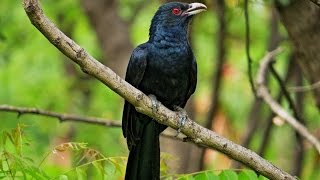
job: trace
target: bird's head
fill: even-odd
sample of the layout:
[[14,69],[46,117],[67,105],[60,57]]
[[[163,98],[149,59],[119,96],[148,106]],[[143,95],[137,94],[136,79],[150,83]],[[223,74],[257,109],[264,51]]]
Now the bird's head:
[[192,16],[206,10],[207,8],[204,4],[198,3],[193,3],[187,4],[189,3],[173,2],[169,2],[159,7],[152,20],[150,28],[150,36],[158,31],[175,30],[187,31],[187,28],[189,23]]

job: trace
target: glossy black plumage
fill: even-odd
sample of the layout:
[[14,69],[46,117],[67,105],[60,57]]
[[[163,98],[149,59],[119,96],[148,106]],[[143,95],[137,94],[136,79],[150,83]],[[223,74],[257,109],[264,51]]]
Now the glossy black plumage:
[[[173,110],[174,106],[184,107],[188,99],[195,91],[197,80],[197,68],[196,61],[188,41],[188,25],[192,16],[187,14],[178,16],[172,13],[174,8],[180,8],[181,13],[186,12],[192,6],[185,3],[178,3],[174,2],[165,4],[160,7],[153,18],[150,28],[149,41],[136,47],[131,56],[127,69],[125,80],[148,95],[151,94],[155,95],[160,102],[167,107]],[[126,179],[143,179],[159,179],[160,173],[160,159],[159,134],[167,127],[158,123],[145,115],[138,113],[132,105],[125,101],[122,122],[123,133],[127,140],[128,147],[130,151],[126,171]]]

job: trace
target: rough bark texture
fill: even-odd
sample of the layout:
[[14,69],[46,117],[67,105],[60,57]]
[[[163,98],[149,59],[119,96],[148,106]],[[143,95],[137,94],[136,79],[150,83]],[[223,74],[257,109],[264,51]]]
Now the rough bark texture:
[[[289,36],[293,43],[294,48],[298,62],[304,74],[308,79],[311,85],[320,81],[320,55],[319,51],[320,45],[320,20],[319,22],[320,14],[320,8],[312,2],[303,0],[293,0],[288,6],[284,6],[278,5],[278,8],[281,19],[288,32]],[[313,90],[315,97],[316,104],[319,110],[320,108],[320,88],[318,88]]]
[[118,5],[117,0],[82,0],[82,5],[85,11],[89,18],[90,22],[96,31],[99,42],[102,49],[104,58],[103,63],[109,67],[118,74],[122,77],[124,77],[126,67],[133,47],[130,42],[129,31],[129,24],[124,21],[117,13],[118,9]]

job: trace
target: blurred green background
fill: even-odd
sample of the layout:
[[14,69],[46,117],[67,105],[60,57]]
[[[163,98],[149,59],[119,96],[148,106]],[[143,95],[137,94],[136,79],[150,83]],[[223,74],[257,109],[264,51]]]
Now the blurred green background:
[[[122,112],[123,99],[95,79],[82,73],[78,67],[55,48],[30,22],[23,9],[22,1],[2,0],[0,4],[0,104],[6,104],[24,107],[33,107],[56,112],[98,117],[120,121]],[[222,70],[220,93],[214,128],[217,132],[238,143],[242,143],[245,135],[248,131],[248,117],[254,101],[247,74],[247,64],[245,52],[245,29],[243,1],[227,0],[225,15],[227,30],[225,41],[226,52]],[[17,127],[18,123],[24,124],[23,133],[25,143],[22,148],[23,156],[31,158],[36,165],[59,144],[67,142],[79,142],[88,143],[87,146],[100,152],[106,157],[112,157],[117,158],[126,157],[128,153],[125,140],[122,135],[121,128],[109,127],[71,122],[60,123],[57,119],[31,115],[23,115],[18,118],[16,113],[0,112],[0,130],[4,132]],[[195,17],[190,28],[191,43],[198,63],[198,84],[196,92],[193,97],[193,117],[201,124],[205,124],[211,101],[213,76],[216,66],[216,37],[219,23],[213,1],[205,1],[209,8],[207,12]],[[105,42],[100,40],[97,24],[101,21],[93,21],[85,1],[67,0],[62,1],[42,0],[41,3],[45,13],[59,28],[83,47],[94,57],[107,65],[112,61],[114,67],[119,67],[119,74],[123,73],[126,67],[104,54],[104,47],[113,44],[107,39],[114,34],[107,34]],[[117,31],[127,31],[129,36],[127,43],[130,49],[141,43],[147,41],[150,22],[154,13],[162,2],[158,1],[142,1],[117,0],[103,3],[107,6],[112,5],[114,11],[127,29],[121,29]],[[253,61],[253,69],[255,73],[260,60],[267,51],[270,38],[270,21],[272,14],[272,3],[268,1],[249,1],[249,8],[251,35],[251,54]],[[295,132],[286,124],[274,126],[264,157],[289,173],[292,169],[295,145]],[[56,177],[75,167],[73,152],[61,155],[50,155],[41,166],[42,170],[51,178]],[[320,179],[320,159],[315,150],[310,144],[305,143],[304,159],[302,163],[301,179]],[[312,133],[320,135],[319,112],[314,104],[312,93],[308,92],[304,94],[303,110],[308,127]],[[204,165],[205,169],[218,171],[222,169],[235,169],[231,160],[216,152],[207,152],[200,163]],[[249,148],[255,151],[259,149],[263,136],[263,129],[266,123],[262,121],[269,113],[268,107],[263,105],[256,132],[252,138]],[[291,50],[291,45],[284,39],[281,44],[284,50],[277,58],[276,68],[282,76],[285,76]],[[275,97],[280,90],[274,78],[270,78],[269,84]],[[123,54],[122,60],[126,66],[132,49]],[[279,31],[281,36],[286,37],[286,32],[280,23]],[[123,53],[121,47],[114,54]],[[114,178],[121,178],[121,173]],[[9,150],[15,149],[9,146]],[[287,107],[287,103],[282,104]]]

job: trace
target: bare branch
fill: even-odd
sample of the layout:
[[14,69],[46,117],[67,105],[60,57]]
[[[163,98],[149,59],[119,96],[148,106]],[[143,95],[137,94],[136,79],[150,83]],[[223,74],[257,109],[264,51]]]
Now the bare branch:
[[[5,112],[9,112],[18,113],[18,117],[19,117],[25,114],[30,114],[44,116],[49,117],[56,118],[61,122],[77,122],[103,126],[107,127],[111,127],[120,128],[121,126],[121,121],[117,120],[112,120],[96,117],[89,117],[76,115],[72,114],[60,113],[49,111],[43,110],[36,108],[16,107],[17,106],[6,105],[2,104],[4,105],[0,105],[0,111]],[[185,141],[185,137],[181,136],[180,134],[177,138],[175,134],[166,131],[162,133],[161,132],[161,136],[177,140],[184,141]]]
[[[24,8],[30,20],[35,27],[54,45],[63,53],[80,66],[83,71],[91,75],[106,85],[136,107],[136,110],[153,118],[160,123],[171,127],[177,129],[179,125],[179,115],[160,104],[156,112],[152,112],[152,103],[148,96],[132,86],[117,75],[110,69],[102,64],[91,56],[82,48],[60,31],[43,13],[38,3],[38,0],[24,0]],[[192,142],[215,149],[225,154],[234,159],[239,161],[263,175],[271,179],[296,179],[286,172],[276,167],[272,164],[259,156],[255,153],[239,145],[234,143],[223,137],[199,125],[190,119],[188,118],[185,124],[181,129],[181,132],[185,134]]]
[[283,92],[284,97],[288,103],[290,108],[292,109],[294,117],[295,118],[299,121],[302,119],[299,114],[295,105],[295,104],[288,91],[286,88],[285,84],[282,80],[280,76],[274,67],[273,64],[270,64],[269,67],[270,71],[275,79],[276,79],[280,87],[282,94]]
[[14,112],[18,113],[18,117],[24,114],[32,114],[39,115],[56,118],[58,119],[62,122],[69,121],[80,122],[92,124],[101,125],[111,127],[121,127],[121,122],[119,121],[103,119],[104,118],[90,117],[86,117],[70,114],[64,114],[48,111],[43,110],[35,108],[15,107],[16,106],[4,105],[0,105],[0,111],[10,112]]
[[288,88],[289,91],[294,92],[303,92],[310,91],[315,89],[320,88],[320,81],[317,82],[310,85],[303,86],[289,87]]
[[257,90],[258,96],[263,98],[265,102],[269,105],[273,112],[275,112],[275,113],[289,124],[300,134],[314,146],[320,154],[320,144],[316,137],[315,137],[309,132],[307,128],[300,123],[292,116],[277,102],[276,102],[270,94],[266,85],[265,86],[266,76],[267,70],[272,59],[275,55],[279,53],[280,49],[279,48],[275,50],[267,53],[263,59],[261,61],[260,67],[258,71],[257,78],[256,83],[257,81]]
[[245,50],[247,58],[247,61],[248,75],[251,88],[252,91],[255,97],[257,97],[257,95],[253,78],[252,65],[252,59],[250,55],[250,25],[249,18],[248,1],[250,0],[244,0],[244,8],[245,26]]

